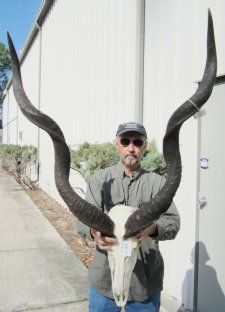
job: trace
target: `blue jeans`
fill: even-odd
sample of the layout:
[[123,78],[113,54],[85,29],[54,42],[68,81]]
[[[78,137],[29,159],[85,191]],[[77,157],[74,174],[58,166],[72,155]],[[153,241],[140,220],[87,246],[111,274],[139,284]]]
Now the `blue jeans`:
[[[89,312],[120,312],[121,308],[116,305],[115,301],[102,295],[102,294],[97,291],[92,287],[90,287],[89,292]],[[125,307],[125,311],[128,312],[159,312],[160,304],[160,296],[161,292],[157,291],[152,297],[148,299],[143,302],[133,301],[128,301]]]

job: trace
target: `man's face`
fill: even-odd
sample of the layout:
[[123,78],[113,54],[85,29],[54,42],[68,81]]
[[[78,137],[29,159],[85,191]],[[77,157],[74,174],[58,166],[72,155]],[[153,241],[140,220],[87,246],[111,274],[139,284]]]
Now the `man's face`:
[[120,159],[122,163],[126,168],[130,169],[138,167],[140,165],[141,157],[142,153],[146,146],[146,137],[136,132],[129,132],[116,137],[116,147],[118,152],[120,156]]

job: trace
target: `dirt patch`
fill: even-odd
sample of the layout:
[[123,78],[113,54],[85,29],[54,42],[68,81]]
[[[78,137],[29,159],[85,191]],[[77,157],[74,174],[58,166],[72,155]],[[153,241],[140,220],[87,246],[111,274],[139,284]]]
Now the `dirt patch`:
[[76,233],[75,224],[75,218],[73,214],[69,210],[58,203],[47,194],[41,189],[40,188],[33,190],[25,190],[25,191],[31,199],[53,226],[65,241],[74,253],[84,264],[88,268],[90,265],[93,258],[93,254],[92,252],[95,248],[95,243],[85,240]]

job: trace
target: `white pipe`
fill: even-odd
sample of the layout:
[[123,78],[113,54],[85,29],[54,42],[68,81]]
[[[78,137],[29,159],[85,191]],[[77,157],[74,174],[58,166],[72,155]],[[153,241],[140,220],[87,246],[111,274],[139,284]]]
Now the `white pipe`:
[[145,0],[136,0],[136,54],[135,85],[135,121],[136,121],[142,124],[143,122],[143,107],[144,85],[144,57],[145,35]]
[[[42,28],[37,21],[36,25],[35,25],[39,33],[39,64],[38,73],[39,77],[38,78],[38,110],[40,110],[41,106],[41,86],[42,60]],[[39,181],[40,163],[40,129],[38,126],[37,143],[37,158],[36,173],[37,175],[35,180],[32,180],[32,182],[37,182]]]

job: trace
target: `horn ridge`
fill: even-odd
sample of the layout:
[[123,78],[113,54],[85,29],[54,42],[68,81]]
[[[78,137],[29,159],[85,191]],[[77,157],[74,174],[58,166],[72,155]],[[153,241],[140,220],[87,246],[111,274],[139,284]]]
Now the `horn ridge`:
[[103,234],[110,237],[114,236],[113,232],[114,224],[112,220],[104,213],[101,210],[82,199],[72,188],[69,182],[70,158],[70,152],[64,138],[63,132],[55,121],[32,105],[27,96],[23,88],[19,60],[9,33],[7,31],[7,36],[12,63],[13,89],[16,100],[23,114],[34,124],[47,132],[50,136],[53,142],[55,158],[55,167],[54,171],[55,175],[55,183],[60,195],[71,211],[79,220],[88,226],[100,231]]
[[195,106],[188,100],[183,104],[173,113],[168,122],[165,135],[163,141],[163,153],[167,168],[167,178],[165,183],[161,190],[150,201],[145,203],[133,214],[129,217],[125,226],[126,230],[124,238],[128,238],[133,236],[141,230],[152,224],[156,220],[168,209],[171,204],[181,180],[181,173],[182,169],[181,164],[181,157],[179,147],[179,132],[182,125],[189,118],[196,113],[196,107],[198,111],[206,102],[210,96],[215,82],[217,67],[217,59],[212,16],[210,10],[208,10],[208,22],[207,45],[207,57],[205,69],[202,80],[193,96],[189,99],[195,104]]

